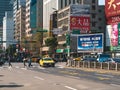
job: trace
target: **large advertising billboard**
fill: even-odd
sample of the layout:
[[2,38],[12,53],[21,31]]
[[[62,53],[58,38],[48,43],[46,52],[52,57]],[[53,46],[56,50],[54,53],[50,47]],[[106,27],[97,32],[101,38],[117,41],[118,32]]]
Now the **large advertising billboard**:
[[90,13],[90,5],[82,5],[72,4],[70,7],[70,14],[72,14],[74,16],[87,15],[91,14]]
[[120,0],[105,0],[105,12],[107,20],[107,24],[111,24],[120,22]]
[[111,46],[118,46],[118,27],[117,26],[119,25],[116,24],[112,24],[114,25],[110,25],[112,26],[111,35]]
[[90,16],[70,16],[70,30],[80,30],[80,33],[88,33],[86,32],[90,31]]
[[120,49],[120,23],[114,23],[116,24],[112,24],[111,27],[112,27],[111,32],[111,38],[110,36],[111,46],[110,44],[111,48],[110,47],[111,51],[119,51]]
[[89,34],[79,35],[77,41],[77,48],[78,52],[82,52],[95,53],[102,53],[103,51],[103,34],[99,33],[101,34]]
[[120,15],[120,0],[105,0],[105,11],[107,18],[113,16],[115,16]]

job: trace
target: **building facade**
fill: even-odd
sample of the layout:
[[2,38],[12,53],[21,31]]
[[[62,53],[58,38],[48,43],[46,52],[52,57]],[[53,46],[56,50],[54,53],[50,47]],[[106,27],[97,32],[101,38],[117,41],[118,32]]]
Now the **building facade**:
[[37,30],[39,28],[43,28],[43,0],[26,0],[26,36],[29,37],[32,35],[31,31],[33,30]]
[[25,36],[25,13],[26,15],[25,8],[26,10],[25,6],[21,6],[21,8],[20,6],[16,13],[16,21],[15,25],[14,38],[18,41],[22,41],[22,40]]
[[14,37],[14,26],[13,15],[12,11],[7,11],[9,12],[5,12],[5,17],[3,19],[3,39],[2,40],[4,41],[3,44],[4,49],[7,49],[9,45],[11,45],[15,43],[16,43]]
[[[70,8],[69,5],[75,4],[76,5],[90,5],[90,13],[89,11],[90,17],[90,32],[89,32],[85,34],[96,33],[104,33],[105,35],[106,26],[106,22],[104,10],[104,6],[103,5],[99,6],[98,1],[100,0],[59,0],[59,4],[58,17],[58,28],[61,28],[62,29],[64,33],[61,34],[63,35],[58,35],[58,44],[59,44],[57,48],[59,49],[63,49],[61,50],[57,50],[59,51],[63,51],[61,53],[64,53],[63,50],[66,48],[66,33],[69,28],[69,15],[70,17],[69,12]],[[67,53],[66,51],[65,55]]]
[[[9,2],[12,0],[0,0],[0,10],[1,8],[0,13],[0,25],[1,27],[3,23],[2,22],[3,18],[5,15],[5,11],[11,11],[12,9],[12,4]],[[6,8],[6,6],[7,6],[7,7]]]
[[53,12],[58,10],[58,6],[59,2],[58,1],[60,0],[43,0],[43,16],[44,14],[43,21],[43,28],[49,30],[50,28],[50,16]]
[[[20,31],[21,27],[23,27],[25,23],[23,23],[25,19],[25,10],[24,9],[25,9],[25,5],[26,5],[26,0],[13,0],[12,3],[13,4],[13,19],[14,19],[14,37],[16,40],[21,40],[20,33],[21,31]],[[25,26],[24,29],[22,28],[24,32]],[[22,23],[20,23],[22,19]],[[18,27],[18,26],[20,26]],[[19,20],[19,21],[18,21]],[[19,24],[18,23],[19,23]],[[23,24],[22,23],[23,23]],[[21,25],[22,24],[22,25]],[[19,32],[18,32],[19,31]]]
[[[3,20],[4,15],[5,17],[5,11],[11,11],[12,9],[12,4],[9,2],[12,0],[0,0],[0,10],[1,8],[0,13],[0,38],[2,41],[3,28],[2,30],[3,26],[3,21],[2,23]],[[7,7],[6,8],[6,6],[7,6]]]

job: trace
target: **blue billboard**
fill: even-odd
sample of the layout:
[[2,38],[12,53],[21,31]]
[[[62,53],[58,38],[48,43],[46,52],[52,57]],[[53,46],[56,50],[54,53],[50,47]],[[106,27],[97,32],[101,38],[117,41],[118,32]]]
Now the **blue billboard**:
[[101,33],[99,34],[89,34],[79,35],[77,41],[77,48],[78,52],[82,52],[95,53],[102,53],[103,51],[103,34]]

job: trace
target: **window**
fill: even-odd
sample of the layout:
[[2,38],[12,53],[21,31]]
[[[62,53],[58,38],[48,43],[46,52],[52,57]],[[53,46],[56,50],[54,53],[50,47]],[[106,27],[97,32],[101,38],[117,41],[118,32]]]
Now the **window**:
[[77,0],[77,3],[81,4],[83,2],[81,0]]
[[94,14],[92,14],[92,18],[96,18],[96,15]]
[[92,5],[92,10],[95,10],[96,9],[95,5]]
[[95,27],[96,26],[96,22],[92,22],[92,27]]
[[69,4],[71,4],[71,0],[69,0]]
[[95,3],[96,0],[92,0],[92,3]]

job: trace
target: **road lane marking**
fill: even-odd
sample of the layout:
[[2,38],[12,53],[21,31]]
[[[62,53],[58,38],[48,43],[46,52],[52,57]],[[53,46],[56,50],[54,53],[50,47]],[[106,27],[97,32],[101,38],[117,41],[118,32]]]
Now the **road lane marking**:
[[100,80],[109,80],[110,78],[98,77],[96,77]]
[[36,76],[34,76],[35,79],[44,80],[43,78]]
[[120,85],[114,84],[109,84],[116,87],[120,87]]
[[63,86],[66,88],[73,90],[78,90],[69,86]]
[[106,77],[110,77],[111,78],[115,76],[110,75],[100,74],[96,74],[94,75],[98,75]]
[[23,70],[27,70],[27,68],[20,68]]

